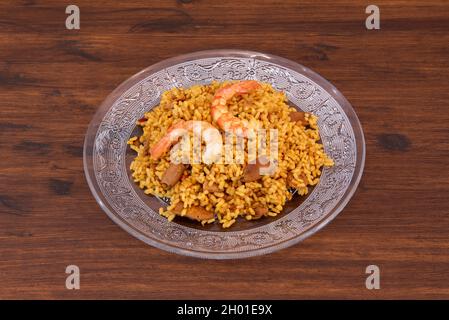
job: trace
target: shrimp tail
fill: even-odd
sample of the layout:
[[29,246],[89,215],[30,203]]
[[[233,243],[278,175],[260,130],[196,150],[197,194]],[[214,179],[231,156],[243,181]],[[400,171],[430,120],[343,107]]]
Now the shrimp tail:
[[217,129],[208,122],[191,120],[187,121],[182,120],[168,129],[166,135],[159,140],[150,150],[150,154],[152,159],[156,160],[163,156],[182,136],[189,132],[193,132],[193,134],[202,138],[206,144],[206,148],[203,157],[203,161],[208,164],[219,160],[221,155],[222,141],[221,135]]
[[158,159],[170,148],[172,144],[168,136],[165,136],[157,142],[150,150],[150,154],[152,159],[156,160]]
[[249,131],[248,123],[232,115],[227,108],[226,104],[233,96],[238,95],[245,94],[257,89],[261,86],[256,80],[247,80],[225,86],[216,91],[211,108],[211,115],[213,120],[222,130],[231,132],[240,135],[247,136]]
[[156,160],[163,156],[171,147],[171,146],[177,142],[179,138],[184,132],[183,127],[184,129],[186,121],[182,120],[171,126],[167,131],[167,134],[160,139],[150,150],[150,155],[152,159]]

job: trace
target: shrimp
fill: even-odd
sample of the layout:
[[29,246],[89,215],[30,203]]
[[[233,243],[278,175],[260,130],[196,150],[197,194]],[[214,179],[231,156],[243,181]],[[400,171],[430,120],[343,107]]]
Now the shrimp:
[[199,121],[191,120],[187,121],[181,120],[169,128],[165,136],[162,137],[150,150],[151,159],[157,160],[163,156],[180,138],[189,132],[193,132],[194,136],[202,137],[206,145],[203,156],[203,160],[207,165],[218,160],[221,155],[222,147],[222,137],[218,129],[209,123],[204,121]]
[[231,114],[226,107],[227,101],[235,95],[239,95],[247,93],[260,87],[260,84],[254,80],[247,80],[225,86],[217,90],[213,99],[211,109],[211,115],[213,120],[222,130],[246,137],[248,136],[248,133],[251,128],[246,120],[239,119]]

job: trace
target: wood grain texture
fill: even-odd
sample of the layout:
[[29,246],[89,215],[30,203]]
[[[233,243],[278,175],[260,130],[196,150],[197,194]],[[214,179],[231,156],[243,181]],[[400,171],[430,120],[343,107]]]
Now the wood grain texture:
[[[252,2],[195,0],[191,1],[75,1],[81,10],[81,30],[65,30],[65,4],[58,1],[27,0],[23,1],[2,1],[0,7],[0,298],[75,298],[251,298],[255,299],[344,298],[449,298],[449,95],[448,80],[449,6],[447,1],[376,1],[381,11],[381,30],[369,31],[365,29],[365,8],[369,3],[352,0],[338,1],[257,1]],[[173,255],[148,246],[125,233],[102,212],[88,189],[82,167],[82,145],[87,126],[100,103],[117,85],[138,71],[163,59],[194,51],[215,48],[238,48],[272,53],[304,64],[334,83],[353,105],[363,125],[367,147],[366,167],[360,186],[346,209],[328,226],[302,243],[269,255],[234,261],[209,261]],[[81,291],[65,290],[65,266],[75,264],[81,268]],[[381,289],[373,292],[365,288],[365,267],[376,263],[381,269]]]

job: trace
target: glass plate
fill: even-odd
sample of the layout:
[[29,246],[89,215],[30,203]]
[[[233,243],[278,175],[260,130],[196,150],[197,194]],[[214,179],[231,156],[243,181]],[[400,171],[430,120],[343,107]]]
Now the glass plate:
[[[311,70],[290,60],[264,53],[235,50],[212,50],[192,53],[165,60],[147,68],[128,79],[112,92],[101,105],[89,126],[84,143],[84,168],[87,181],[95,199],[112,220],[132,235],[150,245],[172,252],[196,257],[217,259],[240,258],[269,253],[292,245],[315,233],[334,218],[345,206],[355,191],[363,172],[365,153],[365,146],[362,128],[351,105],[333,85]],[[207,84],[214,80],[220,81],[252,79],[270,83],[273,87],[286,93],[290,103],[299,109],[317,115],[322,142],[327,153],[335,162],[335,166],[323,170],[320,181],[306,197],[295,195],[278,217],[252,221],[238,220],[231,228],[223,230],[216,224],[204,226],[180,219],[170,222],[158,214],[158,208],[164,203],[156,197],[145,195],[131,179],[129,165],[135,155],[127,146],[128,137],[137,132],[136,121],[158,104],[162,93],[174,87],[189,87],[195,84]]]

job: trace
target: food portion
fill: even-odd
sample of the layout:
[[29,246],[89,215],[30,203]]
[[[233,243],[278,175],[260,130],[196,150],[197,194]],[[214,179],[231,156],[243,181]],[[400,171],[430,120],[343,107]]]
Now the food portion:
[[[325,154],[319,135],[316,116],[300,111],[288,105],[285,94],[274,89],[268,84],[250,80],[224,83],[214,82],[208,85],[198,85],[185,89],[175,88],[164,93],[159,104],[138,121],[143,130],[142,136],[131,137],[128,143],[137,154],[130,167],[133,179],[145,193],[171,199],[168,208],[160,208],[159,213],[171,221],[176,217],[188,219],[204,224],[218,222],[226,229],[241,218],[252,220],[275,216],[282,212],[285,203],[292,199],[292,190],[297,190],[299,195],[306,195],[312,187],[318,183],[323,166],[332,166],[334,161]],[[260,133],[266,131],[266,140],[260,140]],[[201,153],[195,152],[199,142]],[[255,155],[252,146],[256,146],[258,151]]]

